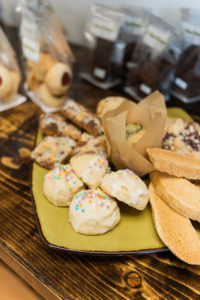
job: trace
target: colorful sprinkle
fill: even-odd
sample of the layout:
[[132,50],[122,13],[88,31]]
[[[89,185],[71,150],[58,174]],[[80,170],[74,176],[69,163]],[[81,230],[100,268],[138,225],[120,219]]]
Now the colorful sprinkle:
[[[103,168],[107,171],[109,168],[108,164],[108,160],[104,157],[100,157],[102,156],[98,157],[98,158],[94,160],[94,159],[92,160],[90,165],[88,167],[90,170],[94,168],[94,167],[98,167],[102,169]],[[91,172],[90,174],[92,174]]]
[[75,209],[77,212],[80,207],[82,212],[83,209],[85,213],[85,208],[82,206],[85,206],[84,202],[87,201],[90,205],[95,204],[96,204],[101,208],[105,207],[105,208],[109,209],[114,202],[113,201],[111,197],[107,195],[103,192],[99,190],[90,190],[90,189],[78,193],[75,197]]
[[73,197],[73,193],[76,192],[77,188],[76,183],[77,183],[77,179],[76,175],[73,170],[71,166],[69,164],[67,165],[62,165],[56,168],[49,171],[45,176],[45,178],[50,179],[58,180],[58,181],[63,179],[66,182],[67,186],[67,190]]
[[125,174],[126,173],[127,174],[133,178],[137,178],[136,174],[132,171],[128,169],[123,169],[125,170],[118,170],[117,173],[119,178],[121,179],[124,173]]

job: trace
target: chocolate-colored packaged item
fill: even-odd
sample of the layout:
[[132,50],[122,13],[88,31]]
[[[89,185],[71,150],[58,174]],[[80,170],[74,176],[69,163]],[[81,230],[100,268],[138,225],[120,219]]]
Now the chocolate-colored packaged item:
[[124,74],[126,74],[127,70],[132,67],[134,63],[132,60],[132,54],[136,46],[139,39],[141,38],[145,31],[150,17],[150,9],[148,8],[134,7],[130,6],[132,7],[122,7],[123,10],[125,14],[125,18],[122,26],[121,27],[119,35],[120,39],[124,41],[125,43],[125,47],[123,63],[123,68]]
[[164,94],[165,100],[169,100],[170,87],[174,77],[175,69],[180,52],[179,42],[175,28],[156,17],[152,15],[147,26],[146,32],[137,45],[132,56],[132,61],[135,62],[128,72],[127,79],[124,90],[137,100],[140,100],[154,91],[158,90]]
[[105,6],[94,4],[91,8],[91,15],[87,23],[85,32],[85,36],[87,41],[89,45],[90,53],[90,59],[88,68],[87,72],[81,72],[80,77],[99,87],[103,89],[107,89],[119,83],[123,64],[123,60],[125,47],[125,43],[119,39],[119,33],[120,27],[123,21],[124,15],[121,11],[116,9]]
[[117,41],[114,43],[110,41],[101,38],[97,38],[97,43],[95,48],[93,52],[92,58],[91,73],[96,80],[103,82],[111,82],[115,79],[119,78],[119,74],[121,73],[122,68],[122,64],[124,53],[125,45],[123,42]]
[[182,23],[182,34],[183,42],[182,40],[183,47],[183,51],[180,57],[177,67],[174,80],[172,86],[172,95],[182,101],[186,103],[190,103],[200,101],[200,84],[199,86],[200,78],[200,17],[200,10],[185,9],[181,9]]

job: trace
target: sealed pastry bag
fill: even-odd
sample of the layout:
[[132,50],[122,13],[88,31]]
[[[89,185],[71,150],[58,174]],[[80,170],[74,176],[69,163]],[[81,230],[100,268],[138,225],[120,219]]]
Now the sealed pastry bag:
[[125,47],[123,63],[125,65],[123,66],[124,76],[127,72],[127,70],[135,65],[136,62],[132,61],[132,55],[135,48],[139,40],[143,35],[146,29],[147,24],[150,17],[149,9],[138,7],[122,7],[122,9],[125,15],[123,24],[122,24],[119,35],[119,39],[125,42]]
[[63,33],[63,31],[58,21],[54,16],[41,1],[28,0],[25,4],[21,6],[20,13],[20,34],[26,77],[25,89],[30,99],[40,106],[44,112],[51,112],[60,110],[68,98],[68,91],[72,78],[72,68],[73,55]]
[[158,90],[164,94],[165,100],[169,100],[170,87],[173,80],[176,66],[180,52],[178,33],[175,28],[165,22],[156,16],[152,15],[150,18],[144,34],[136,46],[132,57],[132,61],[135,62],[129,70],[125,86],[125,90],[129,95],[133,96],[136,100],[140,100],[154,91]]
[[120,27],[124,19],[124,13],[119,10],[105,6],[96,4],[91,6],[91,14],[88,21],[86,25],[85,35],[88,47],[90,51],[89,64],[87,70],[81,73],[81,77],[96,86],[103,89],[108,89],[113,86],[119,83],[121,75],[123,64],[123,60],[125,48],[125,42],[119,39],[119,35]]
[[26,101],[26,97],[18,93],[19,88],[21,81],[21,73],[18,65],[16,56],[15,52],[6,36],[1,27],[0,28],[0,112],[11,108],[21,104]]
[[182,101],[186,103],[190,103],[195,102],[200,100],[200,10],[195,9],[181,8],[181,17],[182,39],[182,53],[179,60],[176,71],[175,76],[172,87],[172,95]]

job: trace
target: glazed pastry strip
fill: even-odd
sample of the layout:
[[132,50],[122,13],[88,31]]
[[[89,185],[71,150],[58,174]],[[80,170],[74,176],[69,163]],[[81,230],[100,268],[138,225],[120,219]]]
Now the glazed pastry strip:
[[71,121],[81,128],[85,129],[87,132],[95,136],[99,135],[103,133],[103,129],[101,124],[99,120],[96,115],[92,113],[89,109],[86,108],[82,105],[70,99],[70,101],[69,99],[61,112]]
[[64,162],[74,147],[75,147],[76,143],[75,141],[67,137],[58,137],[46,136],[42,142],[38,144],[31,154],[31,158],[37,163],[41,166],[46,168],[48,169],[52,169],[59,166],[62,162]]
[[39,123],[39,129],[45,134],[51,136],[67,136],[75,140],[79,140],[81,137],[81,132],[78,128],[71,124],[67,123],[63,117],[53,114],[43,114],[40,116]]

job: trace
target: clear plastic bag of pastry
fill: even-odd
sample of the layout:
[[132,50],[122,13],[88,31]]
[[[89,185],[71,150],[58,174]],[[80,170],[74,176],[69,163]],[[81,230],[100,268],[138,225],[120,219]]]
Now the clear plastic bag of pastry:
[[134,66],[136,62],[132,62],[132,54],[139,40],[143,35],[146,29],[147,24],[150,17],[150,9],[148,8],[134,7],[130,6],[132,7],[122,7],[122,9],[125,14],[124,22],[123,23],[121,27],[119,35],[119,39],[120,39],[125,42],[124,61],[123,60],[124,68],[123,66],[124,75],[127,73],[128,69],[133,67]]
[[21,74],[18,65],[15,53],[6,36],[0,26],[0,111],[3,111],[11,108],[21,104],[26,101],[26,97],[22,95],[18,94],[19,87],[21,82]]
[[51,4],[48,0],[18,0],[18,3],[16,8],[17,18],[18,22],[20,22],[21,15],[21,11],[28,5],[30,6],[28,7],[36,7],[36,5],[41,9],[39,10],[43,10],[43,12],[48,14],[51,15],[61,28],[64,34],[67,34],[67,31],[62,22],[54,10]]
[[25,89],[30,99],[36,103],[45,112],[52,112],[60,110],[68,98],[68,92],[72,78],[72,69],[73,55],[63,33],[62,29],[54,15],[48,11],[40,1],[29,0],[21,8],[20,14],[21,18],[20,23],[20,35],[24,60],[26,79]]
[[124,90],[138,101],[145,97],[157,89],[164,94],[165,100],[169,100],[170,91],[170,87],[174,77],[175,70],[180,53],[180,41],[178,33],[175,28],[165,22],[156,16],[152,15],[149,20],[146,30],[143,36],[136,46],[131,61],[136,62],[130,69],[128,73]]
[[172,86],[172,95],[185,103],[190,103],[200,101],[200,46],[200,9],[181,8],[181,17],[182,39],[182,51],[177,67],[174,80]]
[[123,63],[123,59],[125,47],[125,43],[121,40],[118,39],[120,27],[123,21],[124,17],[124,13],[119,10],[105,6],[94,4],[91,8],[91,15],[88,21],[86,26],[85,35],[90,51],[89,63],[87,67],[87,70],[81,73],[81,77],[96,86],[103,89],[107,89],[119,83],[121,75]]

